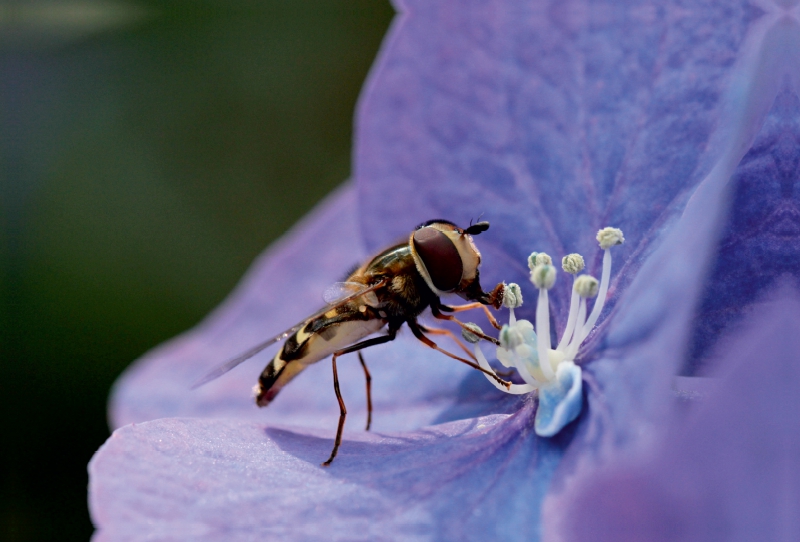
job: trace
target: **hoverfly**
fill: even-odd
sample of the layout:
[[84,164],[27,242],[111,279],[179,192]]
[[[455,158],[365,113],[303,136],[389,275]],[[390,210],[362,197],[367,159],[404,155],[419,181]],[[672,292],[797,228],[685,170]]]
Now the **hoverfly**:
[[[500,328],[487,306],[499,309],[503,298],[504,284],[500,283],[489,293],[483,291],[479,281],[479,268],[481,256],[471,237],[489,229],[489,222],[483,221],[462,229],[447,220],[432,220],[421,224],[413,231],[407,241],[387,248],[350,273],[345,282],[339,283],[328,289],[323,297],[329,305],[291,328],[263,342],[213,370],[195,383],[192,388],[196,388],[222,375],[274,343],[286,339],[282,347],[261,373],[256,390],[256,404],[261,407],[268,405],[284,386],[308,366],[332,355],[334,389],[340,408],[339,422],[331,456],[321,465],[328,466],[336,456],[341,443],[346,411],[339,387],[336,358],[346,353],[357,352],[367,380],[368,431],[371,423],[371,377],[360,351],[368,347],[393,341],[403,324],[407,324],[416,338],[429,347],[487,374],[506,387],[510,384],[475,363],[473,355],[449,330],[429,328],[418,323],[417,317],[428,307],[435,318],[453,321],[464,327],[451,313],[477,308],[483,309],[493,326]],[[465,359],[441,348],[425,334],[450,336],[472,359]],[[471,303],[458,306],[449,306],[442,303],[439,296],[450,293],[458,295]],[[386,327],[386,334],[364,339]],[[480,334],[483,339],[499,344],[495,338]]]

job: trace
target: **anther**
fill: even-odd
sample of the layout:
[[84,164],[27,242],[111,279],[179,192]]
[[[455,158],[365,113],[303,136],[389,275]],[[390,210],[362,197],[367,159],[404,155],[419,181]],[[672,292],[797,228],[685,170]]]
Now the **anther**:
[[607,227],[598,231],[596,238],[601,248],[605,250],[615,245],[619,245],[624,243],[624,239],[623,232],[617,228]]
[[552,288],[556,279],[556,270],[554,266],[547,264],[537,264],[531,272],[531,282],[538,288],[548,290]]
[[529,256],[528,260],[529,268],[532,270],[535,266],[540,265],[552,265],[552,258],[548,254],[541,252],[534,252]]
[[[522,345],[525,341],[525,339],[519,327],[519,322],[518,325],[510,326],[505,324],[502,328],[499,335],[500,345],[503,349],[512,350],[518,346]],[[465,336],[464,336],[465,340],[470,340]]]
[[480,342],[480,337],[474,333],[473,334],[470,330],[474,331],[480,334],[484,334],[482,330],[477,324],[473,323],[465,323],[461,331],[462,336],[464,340],[470,343],[474,344]]
[[563,257],[562,260],[562,269],[567,273],[575,275],[584,269],[585,265],[583,257],[580,254],[574,253]]
[[582,298],[593,298],[597,296],[599,287],[599,282],[593,277],[589,275],[582,275],[575,278],[574,289]]
[[502,303],[504,307],[511,309],[517,308],[521,306],[523,302],[521,290],[518,284],[514,283],[510,283],[505,286]]

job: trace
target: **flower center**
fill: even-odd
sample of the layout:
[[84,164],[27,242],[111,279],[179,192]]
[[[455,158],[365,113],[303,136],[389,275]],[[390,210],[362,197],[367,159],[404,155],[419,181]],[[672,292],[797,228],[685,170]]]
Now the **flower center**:
[[[503,304],[510,311],[509,321],[501,330],[499,339],[501,344],[496,351],[497,358],[504,366],[516,369],[526,384],[513,384],[509,390],[486,377],[505,393],[524,394],[556,383],[559,379],[560,369],[572,368],[581,345],[594,328],[605,303],[609,285],[612,259],[610,249],[624,242],[622,231],[615,228],[604,228],[598,232],[597,238],[600,248],[604,250],[602,270],[600,281],[586,274],[578,275],[585,267],[583,257],[578,254],[569,254],[562,259],[562,269],[573,276],[573,284],[568,321],[558,345],[552,349],[550,341],[550,321],[548,291],[554,286],[557,273],[550,256],[544,253],[533,253],[528,259],[531,281],[538,290],[535,326],[528,320],[516,320],[514,310],[523,304],[519,285],[513,283],[506,286]],[[464,338],[473,343],[476,357],[483,368],[491,370],[489,365],[474,336],[465,331]],[[594,304],[587,318],[588,300],[595,298]]]

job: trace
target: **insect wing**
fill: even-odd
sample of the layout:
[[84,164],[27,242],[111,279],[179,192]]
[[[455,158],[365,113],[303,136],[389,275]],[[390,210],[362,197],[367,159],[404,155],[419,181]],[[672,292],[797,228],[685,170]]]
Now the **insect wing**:
[[[236,357],[216,367],[193,383],[190,389],[194,390],[207,383],[218,378],[262,351],[271,345],[288,337],[302,328],[310,321],[315,319],[329,311],[339,307],[360,296],[370,293],[386,284],[389,279],[385,279],[375,284],[367,287],[360,285],[361,289],[335,301],[331,306],[327,306],[288,329],[255,346]],[[347,284],[356,284],[354,283],[344,283]]]
[[362,284],[351,282],[336,282],[327,288],[323,294],[323,299],[326,304],[331,305],[336,304],[341,299],[359,291],[361,289],[366,287]]
[[327,288],[323,294],[323,299],[327,305],[339,305],[345,299],[348,301],[365,294],[367,302],[372,305],[378,305],[378,298],[372,292],[373,288],[360,283],[352,282],[337,282]]
[[259,353],[271,345],[288,337],[303,327],[306,323],[312,317],[257,345],[236,357],[216,367],[201,378],[194,382],[190,389],[193,390],[223,375],[242,363]]

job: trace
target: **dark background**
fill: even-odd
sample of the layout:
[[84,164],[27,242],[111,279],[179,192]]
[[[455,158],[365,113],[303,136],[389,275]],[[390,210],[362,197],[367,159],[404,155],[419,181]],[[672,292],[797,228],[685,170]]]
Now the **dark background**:
[[127,364],[153,346],[195,324],[229,292],[257,254],[349,175],[353,108],[361,86],[394,12],[385,0],[282,0],[251,2],[66,0],[46,3],[0,0],[0,396],[2,400],[2,486],[0,532],[4,540],[87,540],[93,532],[86,507],[87,461],[108,436],[105,411],[109,386]]

